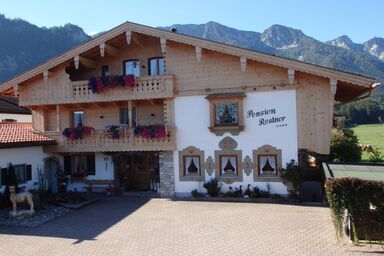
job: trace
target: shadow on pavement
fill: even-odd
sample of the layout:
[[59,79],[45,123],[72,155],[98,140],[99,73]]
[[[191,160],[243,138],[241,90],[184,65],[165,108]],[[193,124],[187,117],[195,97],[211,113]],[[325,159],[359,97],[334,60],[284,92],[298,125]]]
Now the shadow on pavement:
[[35,228],[29,228],[9,226],[0,226],[0,234],[18,235],[27,236],[57,237],[62,238],[67,238],[76,240],[74,244],[87,240],[96,240],[95,238],[99,235],[137,210],[148,202],[151,198],[138,198],[116,197],[112,197],[110,198],[104,198],[96,203],[74,211],[64,216],[46,223]]

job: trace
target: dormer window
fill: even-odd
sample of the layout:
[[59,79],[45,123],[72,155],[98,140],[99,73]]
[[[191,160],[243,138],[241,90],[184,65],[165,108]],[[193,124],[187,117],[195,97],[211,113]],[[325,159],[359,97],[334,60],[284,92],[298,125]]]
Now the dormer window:
[[229,93],[227,94],[215,94],[209,95],[205,98],[210,102],[210,125],[209,129],[217,135],[221,135],[226,132],[229,132],[233,135],[238,135],[240,131],[244,130],[243,111],[243,99],[246,95],[243,93]]

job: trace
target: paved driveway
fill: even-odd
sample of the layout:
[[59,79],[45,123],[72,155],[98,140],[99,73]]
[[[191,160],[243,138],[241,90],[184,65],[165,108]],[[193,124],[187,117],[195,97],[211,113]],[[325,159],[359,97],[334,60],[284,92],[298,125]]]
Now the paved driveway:
[[380,247],[356,247],[345,242],[337,243],[328,208],[318,207],[271,204],[247,203],[226,203],[175,201],[164,199],[136,199],[124,198],[105,199],[36,228],[20,228],[0,226],[0,255],[104,255],[227,255],[358,255],[365,252],[373,255],[380,252]]

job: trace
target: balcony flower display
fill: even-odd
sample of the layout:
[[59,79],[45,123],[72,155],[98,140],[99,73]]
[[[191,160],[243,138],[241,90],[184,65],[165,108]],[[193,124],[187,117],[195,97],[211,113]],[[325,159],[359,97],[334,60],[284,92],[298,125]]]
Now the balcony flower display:
[[82,139],[87,136],[91,134],[95,129],[92,127],[83,126],[79,126],[75,128],[65,128],[62,133],[63,136],[72,141],[79,139]]
[[120,132],[123,132],[127,130],[128,129],[128,125],[126,124],[118,124],[116,125],[106,125],[103,130],[106,133],[111,133],[112,137],[112,139],[119,139],[120,137]]
[[158,139],[163,138],[167,136],[167,133],[164,125],[149,125],[147,126],[139,126],[135,127],[134,131],[134,135],[140,137],[142,137],[148,139],[154,139],[154,138]]
[[91,77],[88,81],[88,89],[92,91],[94,93],[100,93],[104,91],[107,88],[119,86],[125,87],[123,86],[132,87],[135,85],[135,77],[132,75],[121,76],[119,75],[114,75],[116,76],[98,77]]

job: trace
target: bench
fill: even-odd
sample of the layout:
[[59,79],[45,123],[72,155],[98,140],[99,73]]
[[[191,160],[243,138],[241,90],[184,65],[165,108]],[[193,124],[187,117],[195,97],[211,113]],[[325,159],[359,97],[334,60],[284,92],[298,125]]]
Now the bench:
[[104,186],[109,187],[107,186],[112,186],[114,181],[112,180],[90,180],[86,178],[85,177],[84,182],[87,186],[88,184],[88,191],[91,192],[93,191],[93,186]]

